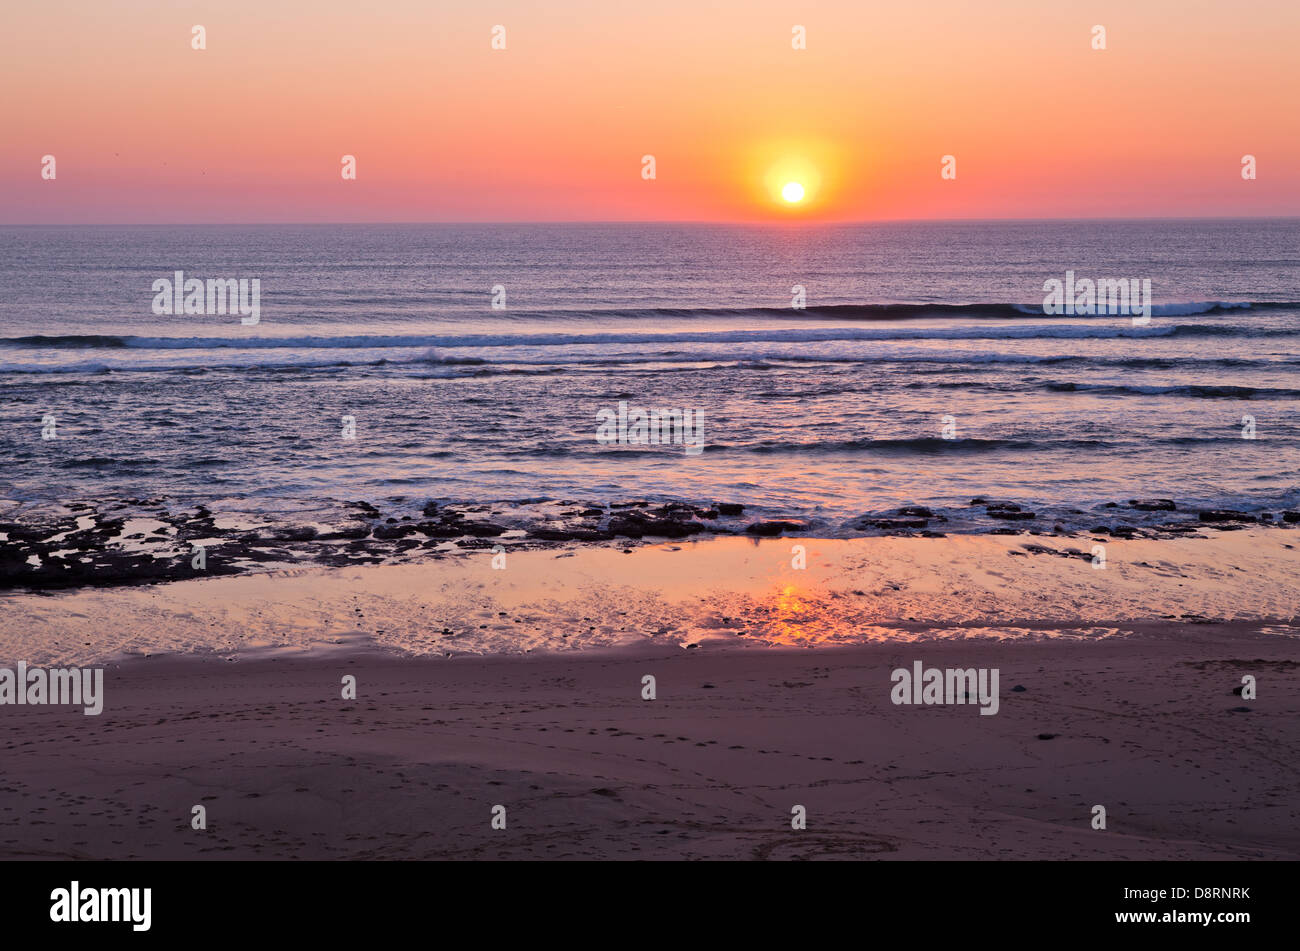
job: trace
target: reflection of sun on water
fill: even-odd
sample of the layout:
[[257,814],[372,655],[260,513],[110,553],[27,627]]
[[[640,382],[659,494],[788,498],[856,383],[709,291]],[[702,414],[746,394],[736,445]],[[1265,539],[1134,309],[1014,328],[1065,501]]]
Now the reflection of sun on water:
[[831,612],[822,597],[802,590],[795,584],[784,584],[770,600],[767,606],[768,623],[762,633],[765,638],[776,644],[787,646],[805,645],[838,640],[849,634],[842,618]]
[[853,596],[812,583],[791,581],[788,573],[782,571],[765,593],[751,595],[747,609],[736,612],[746,619],[737,624],[746,628],[746,641],[777,647],[815,647],[916,639],[916,633],[895,625],[893,612],[881,610],[881,604],[874,598],[859,598],[860,591],[853,592]]

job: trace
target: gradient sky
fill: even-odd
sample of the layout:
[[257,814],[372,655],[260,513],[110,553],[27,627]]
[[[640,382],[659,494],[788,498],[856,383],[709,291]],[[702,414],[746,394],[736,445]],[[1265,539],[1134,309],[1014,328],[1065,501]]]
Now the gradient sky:
[[[0,105],[0,220],[6,223],[573,220],[867,220],[908,218],[1300,215],[1300,4],[1293,0],[1071,2],[934,0],[897,4],[771,0],[611,2],[604,0],[343,3],[339,0],[114,0],[42,0],[0,12],[0,67],[6,92]],[[794,209],[778,201],[779,184],[793,177],[809,185],[809,199]],[[339,177],[344,153],[358,157],[357,181]],[[641,180],[641,155],[655,154],[658,179]],[[1258,180],[1241,180],[1241,157],[1257,156]],[[1090,49],[1092,25],[1107,27],[1107,51]],[[506,26],[507,50],[489,49],[492,25]],[[944,154],[957,156],[957,180],[939,178]],[[791,50],[792,25],[807,27],[808,49]],[[193,24],[207,27],[207,50],[189,47]],[[39,178],[44,154],[57,157],[57,180]]]

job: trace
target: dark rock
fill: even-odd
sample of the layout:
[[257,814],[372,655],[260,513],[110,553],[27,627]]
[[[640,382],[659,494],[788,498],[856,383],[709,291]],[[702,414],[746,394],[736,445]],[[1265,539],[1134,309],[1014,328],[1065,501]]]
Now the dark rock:
[[323,533],[318,536],[320,540],[332,540],[361,539],[366,537],[370,534],[368,527],[362,526],[342,529],[333,532]]
[[1242,713],[1246,713],[1253,712],[1252,708],[1244,706],[1237,706],[1239,707],[1230,708],[1229,712]]
[[[703,528],[692,523],[665,519],[626,519],[612,516],[604,533],[610,537],[622,537],[636,539],[652,537],[679,539],[703,530]],[[594,532],[600,532],[600,529],[590,529]]]
[[704,527],[696,522],[686,521],[681,522],[662,520],[650,523],[646,530],[645,534],[653,536],[659,536],[671,538],[680,538],[704,532]]
[[1282,520],[1287,523],[1295,523],[1300,522],[1300,512],[1296,511],[1285,511],[1281,513],[1282,515]]
[[1256,517],[1247,513],[1234,510],[1204,510],[1197,513],[1200,521],[1209,523],[1232,522],[1256,522]]
[[646,532],[644,522],[619,516],[612,516],[608,523],[608,530],[611,534],[621,536],[633,538],[642,538]]
[[317,536],[318,532],[316,528],[308,526],[279,529],[273,533],[272,538],[277,541],[293,541],[298,542],[314,540]]
[[1022,685],[1017,685],[1012,688],[1012,692],[1026,692],[1026,688]]
[[927,519],[934,517],[934,513],[928,508],[924,506],[906,506],[898,509],[896,514],[904,516],[910,516]]
[[10,541],[37,542],[46,540],[57,534],[75,530],[75,522],[50,526],[24,526],[11,523],[0,524],[0,530],[6,531]]
[[986,513],[989,517],[1006,520],[1028,520],[1036,517],[1035,513],[1023,511],[1020,505],[1012,502],[1002,501],[985,501]]
[[703,531],[704,527],[695,522],[678,518],[656,518],[640,513],[629,513],[621,515],[611,516],[608,525],[608,532],[613,535],[637,538],[648,536],[674,538],[680,538]]
[[745,528],[746,533],[766,537],[778,536],[787,531],[793,532],[806,531],[808,527],[806,523],[784,520],[767,520],[752,523]]
[[506,527],[490,523],[469,523],[459,526],[464,534],[477,538],[496,537],[501,535],[507,530]]
[[528,530],[528,537],[551,541],[593,541],[608,540],[614,537],[611,533],[594,529],[572,528],[537,528]]
[[1041,733],[1036,736],[1040,740],[1051,740],[1059,736],[1059,734],[1051,733]]
[[669,503],[669,504],[646,510],[642,513],[628,513],[628,517],[645,517],[659,519],[688,520],[704,510],[682,503]]
[[1176,505],[1172,500],[1166,499],[1130,499],[1128,504],[1135,509],[1143,511],[1176,511]]
[[721,503],[716,506],[717,511],[724,516],[738,516],[743,514],[745,505],[737,503]]
[[928,518],[865,517],[854,523],[854,527],[859,529],[874,528],[885,530],[901,530],[922,529],[928,527]]

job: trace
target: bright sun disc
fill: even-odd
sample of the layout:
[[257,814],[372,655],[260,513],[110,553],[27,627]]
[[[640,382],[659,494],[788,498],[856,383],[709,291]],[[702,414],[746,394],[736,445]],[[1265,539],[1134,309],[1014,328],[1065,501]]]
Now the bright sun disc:
[[782,197],[788,202],[797,202],[803,199],[805,192],[803,186],[796,182],[789,182],[782,188]]

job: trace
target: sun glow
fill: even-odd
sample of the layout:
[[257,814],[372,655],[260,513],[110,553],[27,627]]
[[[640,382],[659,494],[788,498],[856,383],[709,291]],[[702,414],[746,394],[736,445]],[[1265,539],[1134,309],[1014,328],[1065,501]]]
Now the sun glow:
[[756,141],[745,147],[739,155],[738,177],[752,183],[752,199],[764,219],[776,221],[816,220],[834,211],[838,204],[844,157],[837,145],[819,140],[799,138]]

